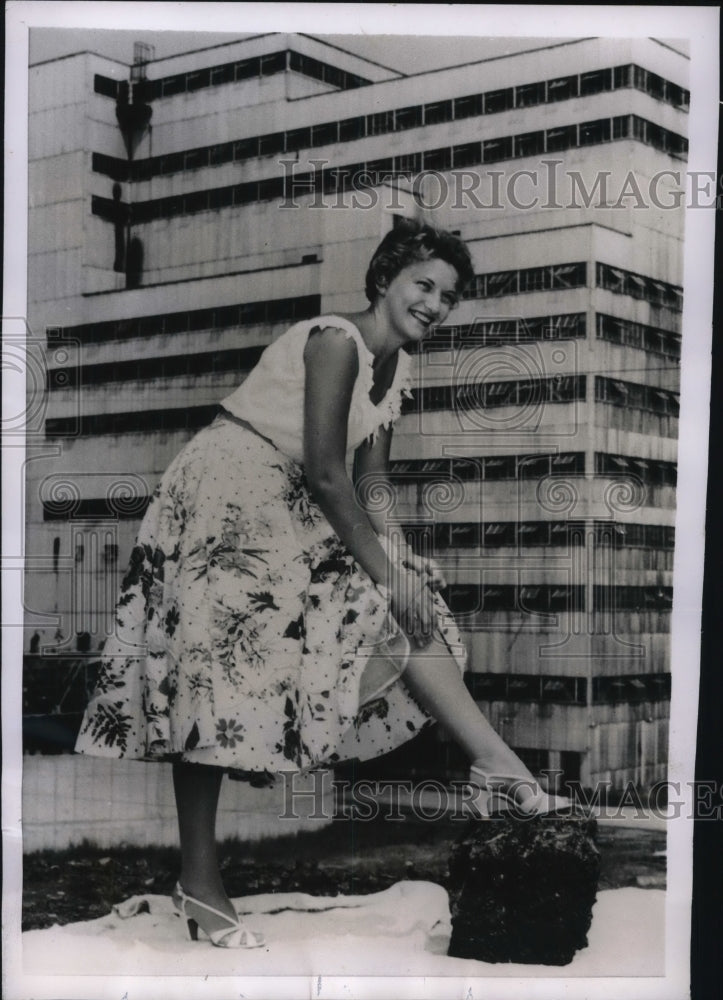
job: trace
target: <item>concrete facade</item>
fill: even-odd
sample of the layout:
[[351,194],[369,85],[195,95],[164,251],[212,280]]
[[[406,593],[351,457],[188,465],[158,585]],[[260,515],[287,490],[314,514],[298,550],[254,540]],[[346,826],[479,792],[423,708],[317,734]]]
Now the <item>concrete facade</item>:
[[[589,39],[406,77],[303,35],[267,35],[167,59],[123,65],[87,52],[31,67],[29,286],[28,324],[45,358],[44,430],[30,444],[27,483],[27,676],[57,667],[57,696],[47,708],[61,714],[74,699],[67,692],[104,641],[118,584],[147,498],[170,460],[251,367],[259,351],[300,315],[362,309],[365,262],[396,216],[418,211],[423,199],[436,222],[460,232],[472,250],[477,280],[444,327],[419,354],[417,394],[396,427],[393,456],[398,498],[390,517],[435,548],[450,581],[449,600],[469,641],[471,690],[491,720],[534,767],[561,768],[570,779],[648,785],[665,776],[671,672],[669,654],[684,210],[673,207],[687,148],[687,59],[657,40]],[[30,691],[26,712],[38,714]]]

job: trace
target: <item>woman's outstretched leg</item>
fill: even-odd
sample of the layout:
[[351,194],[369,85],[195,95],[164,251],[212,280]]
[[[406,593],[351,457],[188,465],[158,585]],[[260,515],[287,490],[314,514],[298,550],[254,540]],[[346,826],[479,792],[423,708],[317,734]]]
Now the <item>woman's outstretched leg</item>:
[[[178,818],[181,852],[181,870],[179,881],[186,893],[236,919],[236,914],[223,886],[218,865],[215,830],[217,808],[221,784],[224,772],[220,768],[197,764],[178,763],[173,765],[173,779]],[[198,909],[198,919],[205,930],[214,930],[224,926],[224,921]]]
[[458,667],[444,644],[437,639],[423,650],[413,651],[402,678],[410,692],[425,710],[431,714],[478,767],[490,775],[502,775],[522,778],[529,782],[532,776],[520,759],[493,728],[477,706],[464,683]]

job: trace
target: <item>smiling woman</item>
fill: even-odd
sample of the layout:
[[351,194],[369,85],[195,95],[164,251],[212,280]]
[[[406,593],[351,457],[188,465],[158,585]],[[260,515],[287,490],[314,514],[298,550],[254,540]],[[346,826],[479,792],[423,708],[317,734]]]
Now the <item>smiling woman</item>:
[[116,631],[106,644],[97,689],[88,707],[76,749],[102,756],[173,761],[183,867],[174,900],[193,937],[200,928],[221,947],[257,947],[260,939],[239,922],[221,881],[215,855],[215,817],[222,774],[229,770],[246,776],[327,767],[344,760],[372,758],[399,746],[437,718],[472,760],[475,784],[486,785],[489,775],[503,775],[515,802],[528,814],[555,807],[480,712],[464,684],[465,652],[453,620],[438,592],[445,583],[436,565],[389,535],[382,500],[393,492],[388,473],[392,426],[409,391],[411,360],[403,347],[423,340],[448,314],[473,272],[468,250],[457,237],[414,221],[403,221],[386,236],[371,261],[365,287],[371,305],[361,314],[320,316],[298,322],[266,349],[246,381],[224,401],[222,414],[190,442],[167,470],[148,507],[117,604]]

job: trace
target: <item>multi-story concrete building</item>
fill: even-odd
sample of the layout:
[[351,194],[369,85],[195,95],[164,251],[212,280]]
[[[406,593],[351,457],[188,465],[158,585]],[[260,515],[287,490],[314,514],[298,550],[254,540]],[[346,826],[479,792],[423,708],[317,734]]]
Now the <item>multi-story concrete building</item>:
[[[560,768],[572,780],[651,783],[665,774],[671,670],[669,657],[684,213],[677,195],[686,154],[686,55],[653,39],[594,39],[538,45],[523,53],[407,76],[306,36],[268,34],[159,60],[141,46],[131,67],[86,52],[31,67],[29,327],[47,366],[47,391],[35,409],[27,463],[27,712],[72,709],[72,680],[103,643],[118,583],[149,494],[171,459],[250,369],[264,347],[298,317],[364,308],[364,271],[371,251],[398,215],[423,208],[468,241],[478,275],[451,319],[419,353],[418,385],[396,429],[393,457],[398,496],[389,517],[435,549],[449,579],[448,598],[469,642],[471,691],[502,734],[535,768]],[[455,775],[455,760],[436,742],[432,753]]]

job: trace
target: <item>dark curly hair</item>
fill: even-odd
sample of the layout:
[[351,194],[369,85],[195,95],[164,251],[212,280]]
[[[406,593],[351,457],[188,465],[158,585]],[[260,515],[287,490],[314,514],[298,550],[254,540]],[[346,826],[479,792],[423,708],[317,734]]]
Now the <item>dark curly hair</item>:
[[365,293],[370,302],[374,304],[379,294],[378,287],[388,285],[404,268],[414,263],[438,257],[452,266],[458,273],[457,292],[462,291],[475,275],[469,250],[461,239],[449,232],[415,220],[404,218],[386,235],[372,257],[366,276]]

